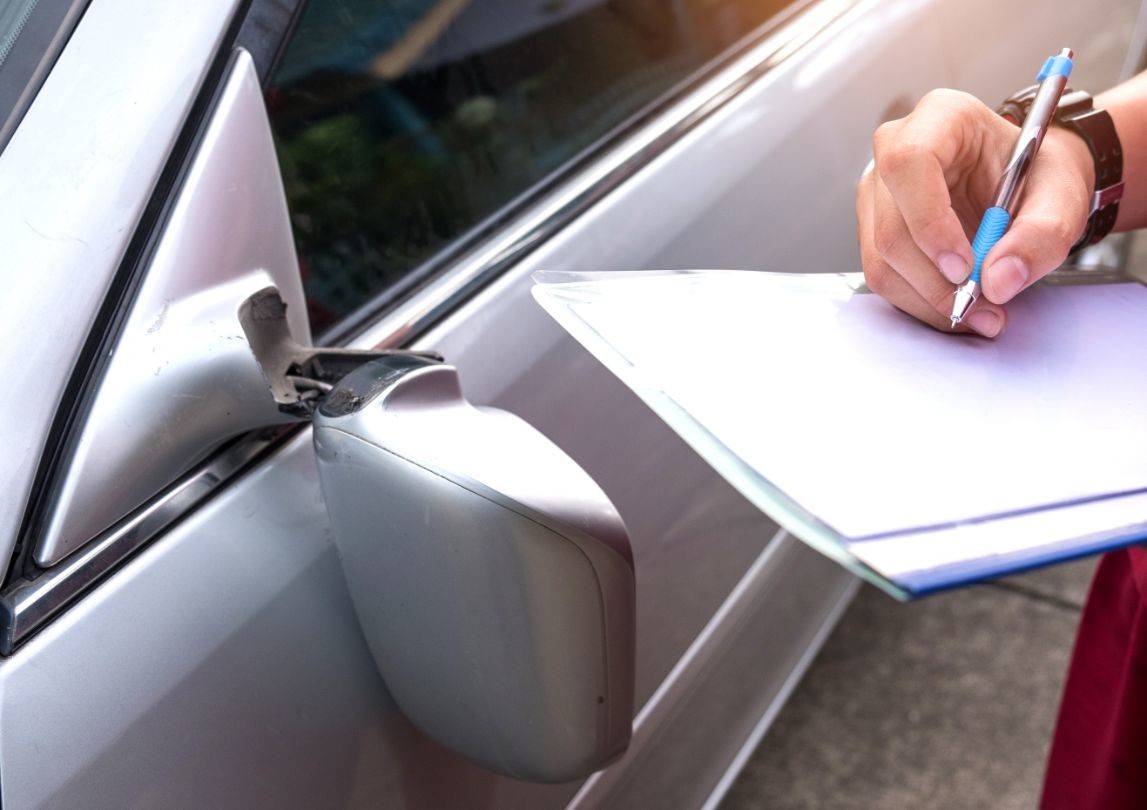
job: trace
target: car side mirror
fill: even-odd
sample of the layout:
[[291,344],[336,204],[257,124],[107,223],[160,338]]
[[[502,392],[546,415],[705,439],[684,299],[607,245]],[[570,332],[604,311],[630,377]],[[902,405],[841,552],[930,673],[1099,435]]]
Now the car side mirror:
[[376,664],[399,707],[428,735],[487,768],[525,780],[559,782],[587,775],[618,756],[628,744],[633,713],[635,590],[633,563],[626,529],[607,497],[571,458],[524,421],[503,410],[472,407],[463,397],[456,369],[424,357],[396,355],[371,360],[346,376],[329,392],[314,414],[314,441],[322,487],[351,596]]
[[378,669],[396,703],[414,724],[440,743],[491,770],[528,781],[559,782],[586,776],[619,756],[629,744],[634,706],[635,580],[628,532],[610,501],[585,471],[531,425],[504,410],[474,407],[463,397],[457,371],[433,353],[308,348],[293,341],[283,300],[272,286],[244,300],[238,316],[279,411],[311,422],[320,482],[342,567],[357,617]]

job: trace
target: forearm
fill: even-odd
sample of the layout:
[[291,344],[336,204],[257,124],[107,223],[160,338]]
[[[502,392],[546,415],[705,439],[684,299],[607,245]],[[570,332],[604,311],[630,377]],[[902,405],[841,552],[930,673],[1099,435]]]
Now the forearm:
[[1107,110],[1112,117],[1121,143],[1124,163],[1123,168],[1124,192],[1120,205],[1115,230],[1123,231],[1147,227],[1147,71],[1097,96],[1096,106]]

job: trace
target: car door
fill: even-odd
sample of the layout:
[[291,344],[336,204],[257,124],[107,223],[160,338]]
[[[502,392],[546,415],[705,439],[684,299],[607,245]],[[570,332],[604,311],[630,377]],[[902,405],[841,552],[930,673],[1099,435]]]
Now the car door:
[[[548,786],[509,779],[472,764],[416,729],[389,695],[364,642],[333,543],[309,431],[279,431],[201,458],[155,468],[160,427],[141,428],[158,408],[132,410],[108,449],[88,456],[93,471],[124,443],[135,448],[109,482],[55,523],[27,523],[5,590],[10,648],[0,667],[0,789],[8,806],[693,806],[717,798],[740,759],[758,739],[854,590],[852,578],[784,535],[706,467],[629,393],[550,324],[527,295],[533,271],[725,266],[798,271],[856,269],[850,194],[874,124],[930,87],[964,78],[1002,96],[1034,61],[1011,44],[988,50],[977,75],[955,75],[958,51],[946,34],[963,19],[953,3],[646,4],[589,2],[531,8],[499,4],[255,3],[248,8],[221,1],[175,10],[93,0],[56,66],[60,81],[92,91],[94,54],[120,52],[133,100],[146,99],[149,115],[134,119],[113,102],[83,110],[89,125],[138,133],[139,164],[155,165],[153,182],[126,183],[119,226],[134,232],[106,251],[107,282],[93,274],[76,318],[120,342],[149,290],[177,280],[219,290],[264,271],[293,305],[296,331],[333,344],[434,349],[457,367],[469,400],[512,410],[540,428],[599,482],[629,526],[637,578],[637,714],[628,753],[587,780]],[[1111,15],[1065,13],[1062,26],[1101,43],[1109,57],[1094,86],[1111,81],[1125,57],[1135,8],[1111,0]],[[238,380],[248,411],[173,410],[182,424],[207,411],[214,417],[183,436],[192,457],[222,422],[240,433],[265,420],[260,391]],[[75,349],[59,373],[57,432],[99,418],[99,404],[74,414],[65,382],[90,379],[99,351]],[[0,164],[36,157],[34,136],[59,113],[58,87],[45,85]],[[199,473],[211,486],[152,524],[129,521],[157,513],[107,505],[168,497],[171,483]],[[167,372],[139,361],[114,389],[116,403],[151,396]],[[138,316],[148,353],[184,310],[157,294],[150,319]],[[221,380],[187,376],[168,397],[212,397]],[[284,192],[267,184],[283,175],[294,245],[277,214]],[[149,58],[186,64],[142,81]],[[51,472],[65,478],[81,457],[73,446]],[[56,546],[28,531],[61,525]],[[132,33],[150,22],[147,43]]]

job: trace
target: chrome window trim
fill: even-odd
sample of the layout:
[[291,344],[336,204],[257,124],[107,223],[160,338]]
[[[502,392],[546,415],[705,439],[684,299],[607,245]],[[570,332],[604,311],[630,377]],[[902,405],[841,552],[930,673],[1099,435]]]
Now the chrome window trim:
[[144,507],[36,579],[18,581],[0,597],[5,616],[0,638],[0,655],[9,656],[19,644],[96,585],[134,554],[189,512],[204,502],[222,485],[228,482],[281,442],[286,435],[298,432],[292,427],[280,428],[244,437],[223,450],[197,470],[186,476]]
[[[790,15],[774,27],[765,27],[759,40],[749,45],[734,59],[640,126],[628,137],[541,200],[535,208],[450,266],[351,341],[351,347],[394,348],[407,345],[484,286],[522,259],[607,194],[638,173],[656,157],[814,39],[862,0],[797,0]],[[20,645],[170,527],[257,460],[280,446],[283,438],[297,432],[290,428],[268,436],[264,434],[241,440],[187,476],[71,558],[31,579],[16,580],[0,596],[0,655],[11,655]]]

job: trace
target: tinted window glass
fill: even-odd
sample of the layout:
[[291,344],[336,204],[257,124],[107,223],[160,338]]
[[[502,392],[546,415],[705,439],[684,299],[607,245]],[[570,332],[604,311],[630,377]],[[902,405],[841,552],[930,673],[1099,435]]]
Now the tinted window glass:
[[412,270],[453,239],[555,169],[618,123],[777,12],[788,0],[311,0],[270,82],[268,100],[315,331],[319,333],[388,286],[409,278]]

